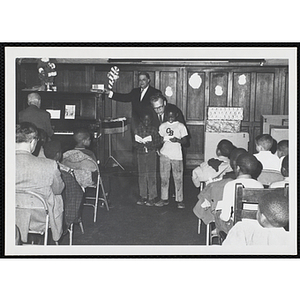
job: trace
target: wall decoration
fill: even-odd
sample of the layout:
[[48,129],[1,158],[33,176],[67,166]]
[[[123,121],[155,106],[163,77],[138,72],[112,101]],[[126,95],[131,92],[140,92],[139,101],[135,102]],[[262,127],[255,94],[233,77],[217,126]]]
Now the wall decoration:
[[115,82],[119,77],[119,68],[117,66],[113,66],[108,73],[107,76],[109,79],[108,88],[111,90]]
[[171,97],[173,94],[172,87],[168,86],[167,86],[165,91],[165,95],[169,97]]
[[197,89],[200,88],[201,84],[202,84],[202,80],[199,74],[198,73],[194,73],[189,79],[189,84],[193,89]]
[[218,97],[219,96],[223,95],[223,88],[221,86],[217,85],[215,88],[215,93]]
[[75,112],[76,106],[74,105],[65,105],[65,119],[75,119]]
[[246,76],[243,74],[239,76],[238,83],[241,85],[245,85],[246,83]]
[[41,81],[42,86],[41,86],[40,90],[55,91],[56,91],[56,87],[54,87],[54,77],[58,75],[55,69],[56,68],[55,63],[51,62],[49,58],[43,58],[38,61],[37,70],[38,68],[38,76]]

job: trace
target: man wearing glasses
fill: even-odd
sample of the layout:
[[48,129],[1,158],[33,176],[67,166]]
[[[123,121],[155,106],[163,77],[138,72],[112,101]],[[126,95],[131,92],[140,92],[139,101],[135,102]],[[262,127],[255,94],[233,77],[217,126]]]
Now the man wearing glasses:
[[164,122],[166,122],[165,110],[169,108],[170,107],[175,107],[178,116],[177,119],[180,123],[183,123],[186,127],[186,124],[182,111],[175,105],[167,102],[167,99],[161,94],[155,94],[157,95],[153,95],[150,99],[151,106],[156,114],[153,114],[153,126],[159,128],[160,124]]

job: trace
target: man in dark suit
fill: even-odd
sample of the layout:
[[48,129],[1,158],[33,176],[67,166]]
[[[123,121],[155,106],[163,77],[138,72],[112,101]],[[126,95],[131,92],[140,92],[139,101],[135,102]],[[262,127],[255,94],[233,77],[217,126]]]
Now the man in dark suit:
[[108,93],[108,97],[116,101],[123,102],[132,102],[132,122],[131,126],[133,131],[139,123],[141,114],[144,107],[150,106],[150,97],[156,94],[161,94],[161,91],[156,89],[150,85],[150,75],[146,72],[139,72],[139,87],[132,89],[131,93],[123,94],[105,90],[106,93]]
[[44,130],[47,134],[49,138],[52,136],[54,132],[51,126],[50,117],[50,113],[42,109],[40,109],[41,105],[41,96],[37,93],[30,93],[28,96],[28,104],[29,106],[24,110],[20,112],[19,113],[19,123],[26,122],[30,122],[32,123],[39,128]]

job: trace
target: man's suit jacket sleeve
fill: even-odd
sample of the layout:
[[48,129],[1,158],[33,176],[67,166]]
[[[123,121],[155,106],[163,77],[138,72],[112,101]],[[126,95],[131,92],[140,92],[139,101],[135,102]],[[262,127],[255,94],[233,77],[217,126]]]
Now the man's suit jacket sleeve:
[[62,192],[65,186],[61,176],[61,174],[57,166],[56,162],[53,161],[54,165],[53,166],[53,182],[51,186],[52,190],[55,195],[60,195]]
[[113,94],[112,99],[116,101],[123,102],[131,102],[136,92],[136,89],[134,89],[129,93],[119,93],[113,92]]
[[45,123],[46,128],[46,132],[50,138],[54,133],[54,132],[51,125],[51,117],[50,113],[46,111],[47,117]]

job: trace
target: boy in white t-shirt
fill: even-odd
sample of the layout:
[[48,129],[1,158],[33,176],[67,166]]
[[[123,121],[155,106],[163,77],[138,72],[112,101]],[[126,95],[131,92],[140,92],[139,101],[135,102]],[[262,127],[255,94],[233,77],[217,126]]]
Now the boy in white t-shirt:
[[171,107],[165,111],[167,122],[162,123],[159,128],[159,133],[163,140],[163,145],[160,151],[160,166],[161,188],[161,200],[154,205],[161,207],[169,204],[169,183],[171,169],[174,180],[175,188],[175,200],[178,204],[178,208],[185,208],[183,201],[183,159],[182,150],[181,146],[186,144],[188,141],[188,134],[187,129],[184,124],[181,123],[176,120],[178,115],[178,113]]
[[255,139],[257,154],[253,155],[261,162],[263,166],[263,170],[275,170],[280,172],[281,167],[280,162],[281,164],[279,157],[271,152],[270,149],[272,148],[273,142],[273,138],[268,134],[264,134],[257,136]]

